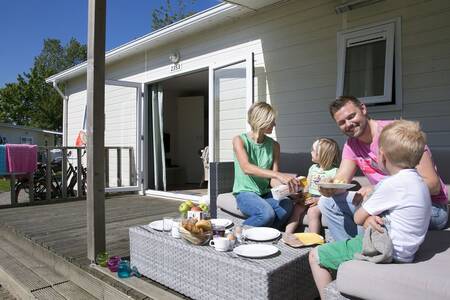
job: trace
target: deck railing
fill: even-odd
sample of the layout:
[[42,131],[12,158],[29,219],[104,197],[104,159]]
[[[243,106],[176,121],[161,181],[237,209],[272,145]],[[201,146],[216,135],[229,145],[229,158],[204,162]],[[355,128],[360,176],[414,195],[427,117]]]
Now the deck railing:
[[[86,151],[85,147],[80,147],[70,146],[64,147],[38,147],[38,167],[35,173],[30,176],[24,176],[11,183],[11,187],[15,186],[15,191],[11,193],[11,204],[15,206],[18,197],[20,193],[27,192],[29,195],[30,202],[41,200],[48,201],[58,199],[82,199],[86,197],[87,177],[87,166]],[[115,187],[135,186],[137,182],[136,173],[136,165],[134,151],[134,147],[116,146],[107,146],[105,150],[105,186],[109,191],[113,191]],[[111,181],[111,172],[115,175],[115,180]],[[128,161],[124,168],[123,163],[126,158]],[[30,179],[34,181],[30,185]],[[15,180],[14,177],[9,180]]]

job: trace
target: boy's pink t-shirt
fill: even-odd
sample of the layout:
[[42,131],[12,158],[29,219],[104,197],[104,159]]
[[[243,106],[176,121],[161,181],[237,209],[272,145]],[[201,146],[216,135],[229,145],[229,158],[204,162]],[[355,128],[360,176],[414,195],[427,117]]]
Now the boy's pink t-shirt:
[[[387,176],[378,165],[378,148],[379,136],[383,128],[390,123],[394,121],[390,120],[376,120],[378,130],[373,139],[371,144],[366,144],[360,141],[356,138],[348,138],[343,148],[342,159],[348,159],[356,162],[357,165],[373,186]],[[433,202],[438,203],[448,203],[448,192],[446,187],[441,178],[440,180],[441,184],[441,189],[439,194],[431,196]],[[428,151],[431,157],[431,152],[427,145],[424,151]],[[437,171],[436,167],[435,165],[436,173]]]

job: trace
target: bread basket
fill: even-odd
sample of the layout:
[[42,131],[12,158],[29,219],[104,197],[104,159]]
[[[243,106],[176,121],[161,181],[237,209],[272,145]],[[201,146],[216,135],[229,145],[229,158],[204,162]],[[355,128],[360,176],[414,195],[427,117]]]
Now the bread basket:
[[185,229],[184,227],[180,226],[179,229],[180,234],[182,239],[187,241],[195,245],[203,245],[207,244],[212,237],[212,231],[208,231],[201,233],[195,234]]

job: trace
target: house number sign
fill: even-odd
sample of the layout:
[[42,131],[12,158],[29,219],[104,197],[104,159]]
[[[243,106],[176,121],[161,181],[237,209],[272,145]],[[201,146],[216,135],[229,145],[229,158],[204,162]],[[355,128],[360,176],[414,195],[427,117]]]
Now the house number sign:
[[180,71],[182,68],[181,64],[177,63],[176,64],[172,64],[170,67],[170,70],[171,72]]

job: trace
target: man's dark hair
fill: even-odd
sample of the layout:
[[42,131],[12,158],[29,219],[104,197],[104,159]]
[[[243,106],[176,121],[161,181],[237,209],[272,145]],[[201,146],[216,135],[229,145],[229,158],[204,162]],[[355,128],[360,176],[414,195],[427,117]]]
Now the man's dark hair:
[[353,96],[339,96],[339,97],[334,100],[334,101],[330,103],[329,107],[329,111],[330,113],[332,118],[334,119],[334,114],[339,110],[345,105],[349,102],[351,102],[356,106],[361,108],[362,102],[355,97]]

